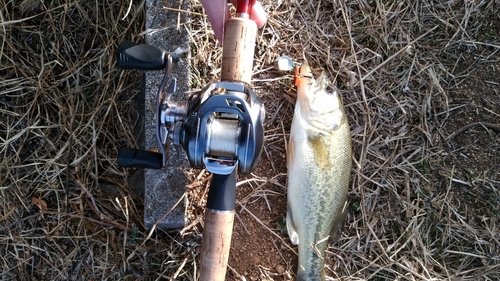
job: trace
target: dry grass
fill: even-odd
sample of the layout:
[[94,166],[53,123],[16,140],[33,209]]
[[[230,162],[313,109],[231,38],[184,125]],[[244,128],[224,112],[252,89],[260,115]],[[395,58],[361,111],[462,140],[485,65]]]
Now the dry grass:
[[134,107],[132,98],[124,93],[134,94],[138,92],[137,78],[133,79],[131,74],[123,73],[115,66],[114,51],[119,41],[133,38],[142,27],[144,19],[142,8],[134,6],[125,20],[120,20],[126,14],[126,8],[121,1],[2,1],[0,5],[2,17],[1,30],[0,102],[1,108],[0,136],[1,140],[0,193],[0,259],[2,280],[76,280],[83,276],[89,279],[105,279],[116,276],[127,276],[121,270],[131,250],[125,250],[140,226],[141,218],[128,189],[119,184],[114,190],[107,190],[103,184],[110,182],[124,183],[123,170],[117,167],[115,158],[118,146],[134,139],[130,131],[133,126],[134,117],[130,112]]
[[[273,164],[266,168],[277,176],[267,178],[276,185],[284,185],[283,154],[293,111],[294,94],[292,74],[275,72],[271,67],[278,56],[285,54],[300,62],[305,58],[318,69],[323,68],[335,80],[343,95],[351,126],[354,146],[351,206],[345,231],[331,251],[326,275],[343,280],[498,280],[500,273],[499,213],[500,185],[499,163],[492,159],[491,168],[472,167],[469,177],[459,159],[463,150],[447,140],[449,135],[478,115],[463,116],[458,121],[456,113],[467,106],[456,93],[467,79],[475,79],[472,68],[464,65],[464,58],[471,56],[476,65],[500,64],[500,4],[496,1],[265,1],[264,5],[271,18],[259,33],[255,64],[255,89],[264,101],[267,109],[265,158]],[[154,233],[150,238],[142,225],[142,203],[126,184],[127,170],[117,167],[115,158],[119,146],[136,144],[133,128],[137,119],[134,98],[141,88],[138,72],[122,72],[116,67],[113,54],[118,43],[125,39],[138,40],[143,27],[143,9],[135,1],[127,15],[129,1],[36,1],[1,1],[0,49],[0,260],[2,280],[165,279],[194,280],[201,229],[200,224],[207,179],[197,171],[185,171],[194,182],[186,191],[192,205],[193,222],[180,233]],[[200,87],[218,76],[221,50],[214,47],[214,38],[198,2],[192,4],[192,44],[193,88]],[[476,122],[500,123],[498,86],[496,95],[484,99],[494,101]],[[241,208],[257,197],[274,196],[260,181],[267,179],[257,174],[248,184],[254,184],[256,191],[240,201]],[[493,132],[489,149],[495,158],[500,158],[498,135]],[[267,229],[279,237],[287,238],[276,229]],[[274,280],[288,279],[285,274]]]

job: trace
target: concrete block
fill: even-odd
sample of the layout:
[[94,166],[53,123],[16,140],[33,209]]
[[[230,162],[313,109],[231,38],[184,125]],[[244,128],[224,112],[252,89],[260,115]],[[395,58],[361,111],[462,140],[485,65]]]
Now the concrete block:
[[[184,171],[190,167],[187,157],[182,147],[171,145],[167,167],[160,170],[152,170],[148,169],[140,171],[135,180],[144,185],[144,223],[149,230],[158,221],[157,227],[163,230],[181,228],[185,225],[185,202],[181,202],[171,213],[164,215],[177,203],[184,193],[187,182]],[[190,88],[189,70],[190,48],[189,36],[185,25],[189,22],[189,14],[172,10],[167,8],[183,10],[189,10],[189,1],[171,0],[167,1],[155,0],[146,0],[146,15],[145,40],[147,44],[153,45],[180,56],[173,60],[173,75],[177,80],[177,91],[170,100],[174,102],[187,101],[186,93]],[[145,75],[144,124],[144,149],[149,150],[153,148],[159,148],[155,132],[155,107],[156,93],[164,75],[164,71],[148,71]]]

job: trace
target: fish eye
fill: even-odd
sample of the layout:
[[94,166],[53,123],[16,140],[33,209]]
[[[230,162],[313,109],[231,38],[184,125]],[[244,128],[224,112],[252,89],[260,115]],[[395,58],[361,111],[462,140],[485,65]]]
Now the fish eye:
[[334,91],[334,87],[330,85],[327,85],[325,89],[327,93],[332,94]]

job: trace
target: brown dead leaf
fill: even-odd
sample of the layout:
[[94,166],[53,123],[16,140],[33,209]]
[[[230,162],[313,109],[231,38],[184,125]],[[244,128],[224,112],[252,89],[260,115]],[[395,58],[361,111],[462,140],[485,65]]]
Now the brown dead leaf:
[[40,210],[40,212],[47,212],[48,210],[47,202],[44,200],[39,198],[33,197],[31,199],[31,203],[37,206]]

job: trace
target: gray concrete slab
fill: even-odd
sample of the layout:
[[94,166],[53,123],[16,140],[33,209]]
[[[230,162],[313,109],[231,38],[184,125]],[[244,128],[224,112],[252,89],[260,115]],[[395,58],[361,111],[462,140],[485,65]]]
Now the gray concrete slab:
[[[184,193],[187,182],[184,171],[190,167],[186,154],[181,147],[171,145],[167,167],[160,170],[153,170],[147,169],[140,172],[135,178],[137,185],[144,185],[144,223],[149,230],[158,221],[157,228],[164,229],[171,229],[182,228],[185,224],[185,204],[183,200],[173,211],[166,215],[173,206],[177,203]],[[187,30],[190,18],[188,13],[175,11],[170,9],[189,10],[189,1],[175,0],[164,1],[160,0],[146,0],[146,14],[145,43],[159,47],[167,51],[181,56],[173,60],[173,75],[177,80],[177,91],[172,97],[172,102],[187,101],[186,93],[190,88],[189,69],[190,49],[189,36]],[[145,77],[144,122],[144,149],[149,150],[153,148],[159,148],[156,138],[154,122],[156,93],[164,75],[163,71],[147,71]]]

